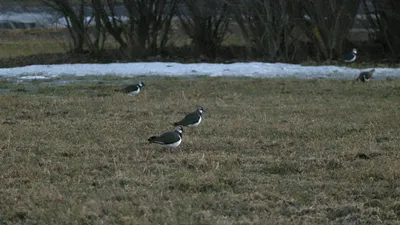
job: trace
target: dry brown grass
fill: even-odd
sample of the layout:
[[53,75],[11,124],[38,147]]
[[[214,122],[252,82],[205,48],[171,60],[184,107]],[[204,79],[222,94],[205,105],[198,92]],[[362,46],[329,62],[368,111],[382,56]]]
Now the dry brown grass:
[[[376,81],[365,84],[354,84],[349,81],[319,80],[226,78],[210,78],[190,79],[142,77],[147,86],[141,95],[132,97],[113,91],[121,86],[116,83],[106,83],[56,87],[51,87],[38,83],[13,85],[3,80],[2,87],[9,87],[13,91],[0,96],[0,169],[1,173],[0,192],[0,224],[256,224],[363,224],[396,223],[400,217],[400,166],[399,155],[400,81]],[[197,104],[207,109],[203,123],[196,129],[185,129],[182,145],[175,152],[165,152],[159,146],[147,144],[147,137],[172,129],[171,123],[194,109]]]

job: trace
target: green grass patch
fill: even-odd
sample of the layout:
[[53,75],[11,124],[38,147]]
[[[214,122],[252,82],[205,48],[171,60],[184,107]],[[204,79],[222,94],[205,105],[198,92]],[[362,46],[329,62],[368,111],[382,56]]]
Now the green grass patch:
[[31,40],[5,41],[0,41],[0,58],[6,58],[22,56],[26,56],[39,54],[46,53],[62,53],[68,50],[67,40],[45,39],[33,39]]
[[[195,79],[152,77],[140,77],[146,85],[142,94],[133,97],[115,91],[122,87],[126,80],[108,83],[108,79],[93,83],[57,86],[34,82],[19,82],[17,90],[0,95],[0,168],[2,175],[0,186],[0,222],[6,224],[68,224],[72,222],[82,224],[310,224],[359,224],[396,223],[400,217],[399,188],[400,182],[399,139],[400,80],[360,83],[344,80],[257,79],[249,78],[201,78]],[[194,129],[185,128],[182,144],[173,152],[164,151],[160,146],[147,144],[148,137],[173,129],[171,124],[195,109],[196,105],[202,105],[207,111],[201,125]]]

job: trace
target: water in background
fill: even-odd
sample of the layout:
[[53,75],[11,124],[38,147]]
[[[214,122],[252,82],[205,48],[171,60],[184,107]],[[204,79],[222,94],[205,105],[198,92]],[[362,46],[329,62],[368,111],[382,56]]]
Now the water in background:
[[[66,27],[67,23],[64,17],[60,13],[49,7],[45,6],[20,6],[0,5],[0,29],[19,29],[40,28],[45,28]],[[122,6],[116,6],[115,9],[116,17],[122,21],[128,19],[126,9]],[[87,24],[93,23],[92,16],[93,12],[91,7],[85,7],[85,20]]]
[[[46,28],[55,27],[66,27],[67,23],[64,17],[59,13],[50,7],[44,6],[22,6],[11,4],[2,4],[0,7],[0,29],[25,29],[42,27]],[[128,14],[124,6],[120,5],[115,7],[115,13],[116,17],[122,21],[128,20]],[[363,29],[365,28],[362,22],[365,18],[364,14],[363,7],[360,6],[359,10],[359,14],[355,23],[353,27],[355,29]],[[85,7],[85,19],[87,24],[94,23],[92,19],[93,12],[91,7]],[[182,8],[180,10],[182,13]],[[180,7],[178,4],[178,8]]]

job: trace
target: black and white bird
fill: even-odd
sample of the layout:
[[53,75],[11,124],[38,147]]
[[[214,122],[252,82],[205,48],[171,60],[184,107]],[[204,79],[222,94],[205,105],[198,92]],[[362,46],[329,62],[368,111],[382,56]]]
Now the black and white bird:
[[373,74],[375,71],[375,69],[371,69],[373,70],[365,71],[361,72],[356,79],[356,81],[360,81],[363,82],[368,81],[372,78]]
[[196,111],[193,112],[186,115],[183,119],[179,121],[174,123],[175,126],[183,126],[192,127],[196,127],[201,123],[203,114],[205,111],[203,107],[202,106],[198,106],[196,110]]
[[129,85],[124,88],[121,89],[121,92],[126,93],[132,95],[136,95],[140,93],[140,92],[143,88],[145,86],[143,82],[141,81],[140,80],[138,84]]
[[182,141],[182,135],[183,129],[181,126],[177,126],[174,131],[164,133],[158,136],[153,136],[148,139],[148,140],[150,143],[154,143],[162,145],[163,147],[172,148],[178,147],[181,143]]
[[357,53],[357,49],[353,48],[351,52],[346,53],[343,58],[345,62],[354,62],[356,59]]

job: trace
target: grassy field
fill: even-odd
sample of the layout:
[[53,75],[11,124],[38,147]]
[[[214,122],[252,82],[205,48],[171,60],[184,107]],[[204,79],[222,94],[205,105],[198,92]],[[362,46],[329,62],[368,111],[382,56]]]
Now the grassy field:
[[[115,91],[123,85],[119,79],[110,77],[91,83],[83,82],[66,86],[54,86],[36,81],[16,84],[3,79],[0,83],[0,155],[0,224],[267,224],[396,224],[400,218],[400,136],[400,80],[375,81],[365,84],[334,80],[261,79],[239,78],[188,78],[140,77],[147,85],[144,92],[134,98]],[[195,109],[196,105],[203,105],[207,111],[201,125],[195,129],[185,129],[182,144],[175,151],[169,152],[147,142],[148,137],[173,129],[172,123]]]
[[[53,28],[49,29],[43,28],[34,28],[36,29],[0,30],[0,59],[5,58],[51,53],[67,53],[72,45],[72,41],[66,28]],[[171,39],[169,44],[176,46],[190,45],[190,39],[181,31],[176,34],[176,26],[171,33]],[[104,47],[107,49],[117,49],[119,45],[114,40],[112,37],[108,37]],[[226,41],[224,45],[241,43],[237,36],[231,34]]]
[[0,30],[0,58],[6,58],[22,56],[26,56],[38,54],[43,53],[62,53],[67,52],[68,48],[68,44],[69,40],[67,31],[60,29],[32,29],[30,30]]

